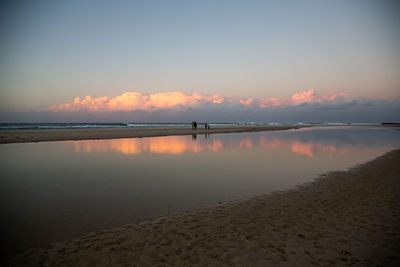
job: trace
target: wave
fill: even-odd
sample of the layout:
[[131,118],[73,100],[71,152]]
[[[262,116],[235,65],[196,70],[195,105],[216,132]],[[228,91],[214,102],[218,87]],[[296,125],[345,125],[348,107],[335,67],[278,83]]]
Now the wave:
[[[152,127],[191,127],[191,123],[0,123],[0,130],[28,130],[51,129],[73,129],[96,128],[129,128]],[[330,122],[309,122],[311,123],[303,122],[288,123],[282,122],[214,122],[207,123],[212,127],[226,127],[249,126],[283,126],[287,125],[312,126],[335,126],[358,125],[370,125],[374,123],[352,123]],[[204,125],[204,121],[197,124],[200,125]]]

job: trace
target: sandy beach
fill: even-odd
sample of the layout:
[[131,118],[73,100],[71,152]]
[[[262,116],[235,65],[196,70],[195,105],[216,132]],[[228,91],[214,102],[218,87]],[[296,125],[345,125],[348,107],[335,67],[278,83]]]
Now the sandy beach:
[[66,1],[8,1],[1,2],[0,92],[0,266],[56,267],[107,266],[245,266],[400,266],[400,0],[350,1],[242,1],[133,1],[70,0]]
[[193,130],[189,127],[152,127],[130,128],[104,128],[68,129],[54,129],[32,130],[0,130],[0,144],[5,143],[40,142],[45,141],[83,140],[104,139],[130,138],[139,137],[137,138],[146,137],[166,136],[177,135],[208,134],[228,133],[247,132],[283,130],[296,129],[301,128],[298,126],[245,126],[241,127],[214,127],[208,130],[206,130],[200,127],[196,130]]
[[11,265],[36,266],[230,266],[298,266],[321,265],[392,266],[400,262],[399,250],[400,240],[400,178],[400,150],[395,150],[367,163],[346,171],[329,173],[321,176],[312,183],[304,185],[296,189],[275,193],[238,202],[227,203],[197,211],[175,214],[149,221],[123,226],[98,233],[91,233],[76,239],[56,244],[48,249],[34,249],[11,259]]

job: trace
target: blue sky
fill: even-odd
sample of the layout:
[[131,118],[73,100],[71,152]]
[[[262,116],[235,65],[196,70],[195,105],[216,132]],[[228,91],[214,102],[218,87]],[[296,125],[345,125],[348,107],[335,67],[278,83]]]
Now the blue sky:
[[295,93],[314,89],[321,95],[328,95],[332,92],[342,93],[361,98],[393,100],[400,97],[400,34],[399,3],[394,1],[77,1],[18,1],[2,2],[1,16],[0,75],[0,86],[1,92],[0,109],[3,113],[18,112],[41,112],[54,105],[72,102],[75,97],[116,97],[128,92],[139,92],[144,95],[179,91],[188,94],[217,95],[232,98],[289,98]]

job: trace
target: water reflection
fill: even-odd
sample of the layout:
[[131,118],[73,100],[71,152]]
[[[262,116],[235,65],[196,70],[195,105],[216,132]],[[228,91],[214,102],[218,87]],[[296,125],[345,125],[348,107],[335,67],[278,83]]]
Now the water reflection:
[[[203,135],[199,139],[195,133],[191,137],[183,136],[175,136],[148,138],[135,138],[123,139],[97,140],[73,141],[75,153],[87,153],[116,151],[125,154],[137,154],[146,153],[169,154],[196,153],[203,151],[217,151],[241,148],[248,149],[289,149],[291,152],[313,158],[318,153],[325,152],[341,154],[345,154],[362,149],[372,149],[378,147],[384,150],[389,150],[394,148],[390,142],[377,145],[371,144],[368,139],[355,135],[349,141],[349,135],[342,143],[337,137],[334,140],[327,138],[320,139],[316,141],[313,135],[306,135],[313,131],[299,131],[294,137],[293,133],[277,134],[273,133],[263,134],[237,134],[237,137],[228,139],[223,135]],[[302,138],[298,137],[302,134]]]
[[235,200],[286,189],[311,180],[319,174],[334,170],[342,170],[370,160],[391,149],[400,147],[400,132],[392,129],[353,127],[349,128],[316,128],[291,131],[182,136],[65,142],[26,143],[0,145],[0,188],[2,200],[1,210],[4,233],[0,245],[1,251],[12,251],[34,247],[44,246],[90,232],[150,218],[171,212],[204,207],[218,202]]
[[147,152],[161,154],[181,154],[187,152],[191,152],[195,153],[206,150],[217,151],[222,149],[223,145],[221,141],[217,139],[211,140],[207,142],[198,141],[196,135],[192,135],[192,140],[191,140],[185,136],[173,136],[165,137],[145,138],[115,139],[105,140],[73,141],[75,152],[80,153],[84,152],[87,153],[113,151],[117,151],[124,154],[139,154]]

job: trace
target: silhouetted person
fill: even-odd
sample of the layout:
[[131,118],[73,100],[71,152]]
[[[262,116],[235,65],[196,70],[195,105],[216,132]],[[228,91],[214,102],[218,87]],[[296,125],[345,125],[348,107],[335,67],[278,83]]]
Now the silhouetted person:
[[194,128],[194,121],[192,121],[192,131]]
[[194,121],[194,128],[196,131],[197,127],[197,123],[198,122]]
[[206,131],[208,129],[208,125],[206,121],[205,123],[205,127],[204,125]]

